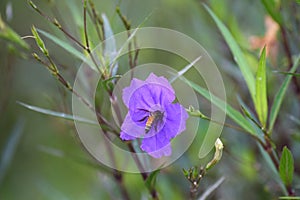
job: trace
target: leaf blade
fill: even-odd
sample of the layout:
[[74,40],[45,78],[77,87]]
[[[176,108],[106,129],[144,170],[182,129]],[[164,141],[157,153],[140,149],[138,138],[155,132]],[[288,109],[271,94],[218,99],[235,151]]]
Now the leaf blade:
[[293,177],[294,167],[294,162],[292,154],[290,150],[285,146],[283,149],[282,154],[280,160],[279,169],[279,173],[282,180],[285,185],[287,186],[291,185]]
[[255,106],[258,117],[260,122],[262,126],[263,129],[264,127],[265,129],[267,120],[268,112],[267,93],[266,68],[266,48],[264,47],[259,60],[259,63],[256,76],[256,89],[255,98],[256,96],[255,102]]
[[221,21],[213,12],[209,7],[204,4],[205,9],[206,9],[213,19],[217,25],[222,34],[230,49],[233,55],[235,60],[239,67],[242,73],[247,85],[251,95],[251,96],[254,102],[255,100],[255,80],[253,75],[250,69],[250,67],[245,57],[237,43],[234,39],[232,35],[227,28]]
[[275,2],[272,0],[261,0],[261,1],[263,4],[265,8],[274,21],[276,21],[279,25],[282,24],[282,18],[278,9],[275,8]]
[[155,187],[157,176],[160,172],[160,169],[158,169],[154,171],[150,173],[150,174],[147,179],[146,178],[145,184],[149,191],[151,191],[154,187],[155,189]]
[[17,103],[26,108],[33,111],[48,115],[69,120],[85,123],[93,125],[99,125],[98,123],[91,120],[87,119],[81,117],[68,114],[60,112],[58,112],[51,110],[42,108],[35,106],[34,106],[21,102],[18,101]]

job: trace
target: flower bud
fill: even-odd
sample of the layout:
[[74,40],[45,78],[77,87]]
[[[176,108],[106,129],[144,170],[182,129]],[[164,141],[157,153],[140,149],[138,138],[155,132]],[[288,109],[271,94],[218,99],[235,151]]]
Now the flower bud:
[[219,138],[218,137],[215,143],[215,153],[213,158],[206,166],[206,170],[210,169],[211,168],[216,164],[218,163],[222,156],[222,152],[224,147],[223,144]]

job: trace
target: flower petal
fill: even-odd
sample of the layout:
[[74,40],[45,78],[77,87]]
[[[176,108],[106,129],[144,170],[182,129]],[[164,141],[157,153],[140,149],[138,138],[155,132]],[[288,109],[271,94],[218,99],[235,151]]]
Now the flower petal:
[[159,134],[164,134],[168,139],[172,139],[173,138],[182,132],[186,129],[186,121],[188,118],[188,114],[183,106],[182,106],[178,103],[174,104],[171,104],[166,107],[167,118],[166,119],[165,125]]
[[149,111],[156,111],[151,108],[155,108],[159,105],[162,107],[171,104],[173,100],[174,102],[175,96],[170,90],[163,86],[162,85],[149,83],[148,85],[145,85],[139,88],[134,92],[133,92],[131,97],[129,101],[129,106],[130,110],[135,112],[142,109]]
[[155,135],[155,136],[147,138],[144,138],[140,147],[141,147],[142,150],[146,152],[150,155],[155,158],[159,158],[163,156],[170,156],[172,152],[170,141],[166,139],[162,141],[158,137],[157,139],[157,135]]
[[[151,73],[145,81],[134,79],[131,82],[130,86],[123,89],[123,100],[125,104],[129,109],[121,128],[120,138],[124,140],[132,140],[138,138],[144,137],[141,145],[141,149],[150,155],[155,158],[159,158],[163,156],[170,156],[172,152],[170,140],[182,132],[186,129],[186,122],[188,115],[184,107],[178,103],[172,104],[175,98],[175,93],[172,87],[166,78],[156,76],[155,74]],[[157,111],[163,112],[163,121],[161,122],[154,118],[152,123],[152,127],[146,135],[145,131],[146,123],[150,116]]]
[[126,106],[132,110],[140,109],[144,109],[149,110],[152,106],[159,105],[163,106],[169,104],[173,102],[175,98],[175,93],[172,87],[169,83],[167,79],[163,77],[157,77],[155,74],[151,73],[148,78],[144,81],[139,80],[134,78],[131,83],[130,86],[123,89],[123,100]]
[[128,107],[129,107],[129,101],[131,97],[133,92],[138,88],[139,88],[145,84],[145,82],[141,80],[134,78],[131,81],[131,82],[130,86],[123,89],[122,97],[125,105]]
[[120,137],[122,140],[132,140],[137,139],[133,136],[129,135],[126,133],[122,131],[121,130]]
[[121,127],[121,131],[120,135],[121,139],[126,140],[134,140],[132,139],[140,138],[145,132],[145,127],[143,126],[138,126],[131,118],[130,113],[127,113],[127,114],[123,122]]
[[145,127],[146,123],[147,120],[149,116],[149,112],[145,110],[133,110],[128,112],[130,112],[130,114],[132,121],[134,121],[137,125]]
[[[175,92],[173,88],[166,78],[162,76],[159,77],[157,76],[153,73],[151,73],[145,81],[149,83],[156,83],[161,85],[170,91],[175,97]],[[174,98],[171,98],[173,99],[169,102],[173,102]]]

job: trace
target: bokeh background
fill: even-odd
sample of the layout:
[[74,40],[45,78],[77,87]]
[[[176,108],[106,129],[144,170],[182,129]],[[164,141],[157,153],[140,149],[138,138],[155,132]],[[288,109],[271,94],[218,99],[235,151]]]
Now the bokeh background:
[[[72,122],[31,111],[19,105],[18,101],[53,110],[71,113],[71,96],[46,69],[32,58],[31,53],[39,51],[32,37],[24,39],[31,48],[25,49],[1,37],[0,42],[0,142],[1,155],[0,172],[0,200],[26,199],[121,199],[118,187],[105,167],[97,164],[82,147],[75,133],[75,128]],[[242,48],[246,53],[255,73],[260,49],[253,50],[249,41],[253,36],[263,37],[266,32],[265,20],[267,13],[260,1],[211,0],[207,1],[187,0],[183,1],[173,0],[141,0],[127,0],[119,1],[103,0],[95,2],[98,12],[106,14],[115,33],[124,31],[124,27],[115,10],[118,5],[123,13],[131,23],[133,28],[140,25],[164,27],[179,31],[195,39],[206,49],[218,66],[223,76],[227,94],[227,102],[239,110],[238,98],[240,98],[253,110],[253,105],[245,83],[225,42],[215,24],[204,8],[203,3],[207,4],[228,27]],[[248,135],[225,127],[221,137],[225,146],[225,152],[219,164],[211,170],[201,182],[200,192],[205,190],[222,176],[226,177],[225,181],[212,195],[210,199],[273,199],[282,194],[279,186],[262,157],[259,149],[256,144]],[[205,163],[197,157],[202,132],[208,123],[200,120],[199,135],[185,154],[172,165],[160,172],[157,181],[157,189],[163,199],[187,199],[189,192],[189,183],[181,172],[182,168],[187,168]],[[300,153],[299,119],[300,114],[299,101],[291,87],[275,125],[273,137],[279,151],[286,144],[292,150],[295,161],[295,190],[299,191]],[[0,0],[0,11],[3,22],[22,37],[30,35],[32,25],[51,33],[64,40],[70,42],[59,30],[33,10],[26,1],[12,0]],[[82,35],[82,2],[78,0],[59,1],[53,0],[34,1],[45,14],[57,18],[67,30],[80,39]],[[272,71],[275,70],[287,71],[285,54],[283,49],[281,35],[277,33],[275,39],[278,43],[276,55],[270,58],[268,73],[268,86],[269,102],[272,103],[275,94],[285,76]],[[281,3],[283,15],[287,24],[292,54],[299,55],[300,6],[296,1],[288,0]],[[55,61],[60,64],[60,70],[71,83],[81,62],[73,56],[52,42],[44,38],[45,43]],[[148,199],[148,193],[139,174],[124,174],[124,181],[132,199]],[[183,65],[170,59],[167,63],[175,68]],[[200,107],[205,111],[208,103],[199,96],[203,103]],[[165,64],[165,56],[161,56],[156,59]],[[192,74],[187,77],[193,79]]]

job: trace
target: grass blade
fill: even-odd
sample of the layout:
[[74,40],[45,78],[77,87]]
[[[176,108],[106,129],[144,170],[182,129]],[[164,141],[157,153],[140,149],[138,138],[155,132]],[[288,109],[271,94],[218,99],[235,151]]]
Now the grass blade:
[[266,70],[266,49],[265,46],[261,54],[257,71],[256,78],[256,93],[255,98],[256,96],[255,102],[255,106],[258,117],[260,122],[262,126],[263,129],[264,127],[265,129],[267,120],[268,112],[267,93]]
[[93,125],[100,125],[97,122],[87,119],[81,117],[68,114],[60,112],[58,112],[42,108],[38,107],[23,103],[24,102],[17,102],[17,103],[26,108],[30,110],[31,110],[44,114],[69,120],[80,122]]
[[251,96],[254,102],[255,100],[255,80],[250,67],[242,51],[235,40],[232,35],[227,28],[213,12],[208,6],[204,5],[205,8],[211,16],[217,25],[222,34],[230,49],[233,55],[235,60],[239,67],[242,73],[247,85],[251,95]]
[[[276,95],[270,112],[270,118],[269,131],[271,134],[275,123],[275,121],[279,112],[282,102],[287,90],[292,78],[292,75],[287,75],[287,76],[284,81]],[[288,72],[293,73],[294,73],[298,67],[300,59],[300,55],[299,55],[294,63],[294,64],[290,71]]]

